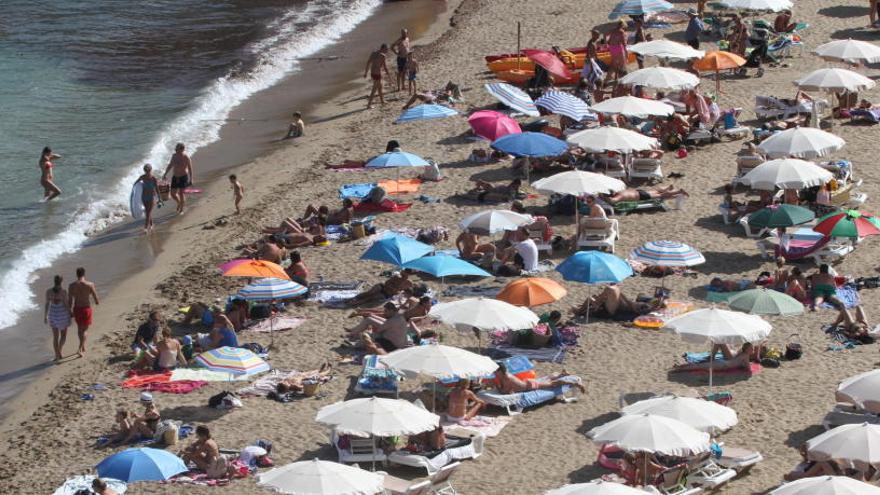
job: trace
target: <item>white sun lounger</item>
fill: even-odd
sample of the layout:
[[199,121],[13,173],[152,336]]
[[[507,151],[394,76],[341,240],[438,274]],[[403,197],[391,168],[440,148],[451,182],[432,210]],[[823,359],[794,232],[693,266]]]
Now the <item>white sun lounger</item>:
[[426,469],[427,473],[431,475],[439,471],[444,467],[454,462],[467,459],[476,459],[480,457],[484,451],[485,437],[483,434],[474,432],[468,445],[447,449],[432,457],[416,454],[403,450],[391,452],[388,456],[388,461],[393,464]]

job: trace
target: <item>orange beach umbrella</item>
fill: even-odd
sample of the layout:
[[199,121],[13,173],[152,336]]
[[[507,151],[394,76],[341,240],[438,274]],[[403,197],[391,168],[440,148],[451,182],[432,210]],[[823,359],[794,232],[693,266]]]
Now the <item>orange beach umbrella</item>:
[[531,307],[551,303],[563,298],[567,293],[566,289],[558,283],[550,279],[533,277],[516,280],[508,284],[495,298],[516,306],[520,306]]
[[224,276],[250,277],[271,278],[290,280],[289,276],[285,272],[282,266],[275,263],[267,261],[250,259],[235,259],[218,266]]
[[702,58],[694,62],[693,67],[700,71],[714,71],[716,75],[716,92],[720,92],[719,74],[721,70],[735,69],[740,67],[746,63],[745,59],[738,55],[727,51],[714,51],[708,53]]

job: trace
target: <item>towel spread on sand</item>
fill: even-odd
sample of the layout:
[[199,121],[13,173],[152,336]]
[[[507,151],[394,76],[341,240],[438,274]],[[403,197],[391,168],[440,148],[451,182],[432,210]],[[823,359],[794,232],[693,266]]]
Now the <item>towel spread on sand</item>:
[[[74,495],[82,490],[86,490],[91,494],[91,485],[96,476],[90,475],[72,477],[69,479],[52,494],[55,495]],[[121,495],[127,491],[127,484],[123,481],[112,479],[106,479],[108,486]]]
[[390,212],[401,212],[405,211],[411,207],[413,203],[397,203],[389,199],[385,199],[380,204],[368,203],[359,203],[353,208],[357,212],[373,212],[377,213]]
[[445,431],[455,430],[461,427],[465,427],[470,430],[474,430],[482,434],[487,438],[491,438],[497,436],[506,425],[514,418],[510,416],[499,416],[495,417],[478,415],[469,420],[462,420],[458,422],[450,422],[445,419],[440,422]]
[[442,293],[443,296],[452,297],[487,297],[494,298],[504,287],[499,285],[487,286],[478,286],[456,285],[445,287]]
[[166,383],[170,381],[172,372],[141,372],[132,370],[128,372],[128,378],[122,382],[122,388],[138,388],[146,386],[153,383]]
[[493,344],[488,347],[489,355],[494,359],[498,359],[516,356],[522,356],[534,361],[539,361],[557,363],[563,363],[565,356],[565,347],[548,347],[532,349],[512,346],[508,344]]
[[192,381],[218,382],[237,381],[245,381],[249,378],[243,375],[236,375],[231,373],[215,371],[204,369],[195,369],[182,368],[176,369],[171,372],[170,382],[185,381],[183,380]]
[[372,190],[377,186],[377,183],[364,183],[348,184],[340,186],[338,191],[338,195],[340,199],[350,198],[359,200],[367,197]]
[[378,186],[383,188],[387,194],[400,194],[415,193],[419,191],[422,181],[419,179],[414,178],[415,179],[384,180],[378,181]]
[[[763,367],[757,363],[750,363],[750,369],[746,370],[737,368],[736,369],[714,370],[712,375],[744,375],[751,376],[757,374],[762,371]],[[689,370],[686,372],[693,374],[709,374],[709,369],[697,369],[695,370]]]
[[182,381],[167,382],[161,383],[157,382],[146,384],[141,390],[152,392],[157,392],[177,394],[186,394],[194,391],[207,385],[208,381],[188,380],[180,380]]
[[248,331],[266,333],[294,329],[303,324],[307,320],[304,318],[299,318],[292,316],[279,316],[273,319],[268,318],[258,321],[243,329],[243,331]]
[[312,296],[309,300],[318,302],[325,306],[332,307],[342,306],[346,304],[348,300],[358,295],[361,291],[356,289],[354,290],[323,290],[314,292]]

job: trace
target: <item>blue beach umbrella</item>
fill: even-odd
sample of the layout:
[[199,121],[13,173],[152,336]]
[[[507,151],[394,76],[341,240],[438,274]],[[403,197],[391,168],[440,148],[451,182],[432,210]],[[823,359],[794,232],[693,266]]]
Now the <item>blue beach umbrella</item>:
[[402,151],[394,151],[381,154],[368,161],[365,166],[367,168],[385,168],[408,167],[416,167],[430,165],[427,161],[417,155]]
[[[618,283],[633,275],[632,267],[625,261],[617,256],[599,251],[582,251],[572,255],[556,267],[556,271],[562,274],[563,278],[568,281],[575,281],[591,285],[605,283]],[[589,314],[589,306],[587,315],[587,321]]]
[[410,108],[403,113],[396,121],[396,123],[402,123],[423,120],[427,120],[443,118],[459,114],[456,110],[442,105],[432,104],[422,104]]
[[428,273],[439,278],[450,276],[491,276],[491,274],[476,266],[468,262],[456,257],[443,254],[422,257],[404,264],[403,267]]
[[292,281],[273,278],[263,278],[258,280],[253,283],[248,285],[239,291],[238,295],[249,301],[287,299],[301,296],[306,294],[309,290],[304,286]]
[[159,481],[166,480],[178,474],[187,472],[188,468],[179,457],[167,451],[153,448],[131,448],[110,456],[101,461],[96,467],[97,472],[100,477],[117,479],[128,482],[143,481]]
[[494,141],[491,145],[492,148],[508,154],[520,157],[548,157],[557,156],[567,150],[568,146],[566,142],[543,133],[533,132],[524,132],[519,134],[510,134],[502,137]]
[[400,267],[409,262],[422,257],[434,251],[433,247],[415,240],[408,237],[397,234],[391,234],[373,243],[363,254],[360,259],[377,261],[392,264]]
[[624,0],[616,5],[608,17],[613,20],[626,15],[635,16],[666,11],[674,9],[674,5],[664,0]]

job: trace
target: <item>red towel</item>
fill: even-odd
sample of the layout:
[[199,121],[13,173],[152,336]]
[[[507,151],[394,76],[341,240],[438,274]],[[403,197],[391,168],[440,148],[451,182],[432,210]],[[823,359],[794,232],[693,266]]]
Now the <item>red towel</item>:
[[167,382],[154,382],[146,384],[143,390],[153,392],[158,392],[178,394],[186,394],[198,389],[207,385],[208,381],[179,380],[181,381]]
[[412,203],[397,203],[389,199],[385,199],[380,204],[368,203],[360,203],[354,206],[354,210],[360,212],[401,212],[405,211],[412,206]]
[[171,375],[171,371],[162,373],[152,372],[143,372],[131,371],[127,374],[131,377],[122,382],[122,388],[134,388],[143,387],[150,384],[159,383],[166,383],[170,381]]

